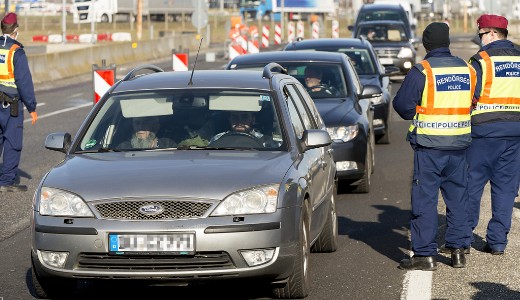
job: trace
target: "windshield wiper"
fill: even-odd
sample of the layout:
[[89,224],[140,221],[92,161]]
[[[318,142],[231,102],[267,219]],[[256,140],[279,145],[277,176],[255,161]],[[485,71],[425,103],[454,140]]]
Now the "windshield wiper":
[[104,152],[121,152],[121,150],[113,148],[103,147],[98,149],[97,148],[97,152],[101,153]]

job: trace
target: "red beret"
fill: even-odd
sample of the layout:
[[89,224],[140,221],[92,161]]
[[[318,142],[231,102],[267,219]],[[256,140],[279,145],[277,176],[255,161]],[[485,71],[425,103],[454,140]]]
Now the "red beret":
[[17,15],[14,13],[9,13],[5,15],[1,22],[5,24],[16,24],[17,22]]
[[477,21],[478,28],[500,28],[507,29],[508,21],[506,18],[498,15],[492,15],[484,14],[479,17]]

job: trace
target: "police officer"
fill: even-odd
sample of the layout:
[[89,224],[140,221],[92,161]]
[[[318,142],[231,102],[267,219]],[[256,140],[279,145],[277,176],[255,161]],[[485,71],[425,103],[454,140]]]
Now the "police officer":
[[[515,49],[512,42],[507,40],[507,19],[501,16],[484,14],[477,19],[478,31],[482,46],[478,53],[471,57],[470,62],[477,72],[477,84],[473,100],[473,107],[471,116],[473,141],[467,152],[468,167],[469,223],[472,230],[477,226],[479,218],[479,210],[483,190],[488,181],[491,183],[491,196],[492,216],[488,224],[484,251],[496,255],[503,254],[507,244],[507,236],[511,226],[512,214],[515,197],[517,196],[520,173],[520,51]],[[472,242],[474,238],[470,232]]]
[[7,13],[0,22],[0,26],[3,34],[0,39],[0,149],[3,149],[3,163],[0,173],[0,192],[9,192],[26,191],[27,187],[24,185],[15,184],[15,180],[21,155],[23,136],[23,106],[20,101],[24,104],[31,116],[33,125],[37,119],[35,93],[31,75],[28,64],[27,57],[23,49],[23,45],[16,40],[19,35],[19,27],[17,21],[17,17],[15,13]]
[[458,268],[465,266],[464,249],[469,238],[466,209],[467,195],[467,168],[465,152],[471,141],[470,113],[471,101],[476,80],[475,70],[463,60],[452,55],[449,49],[449,26],[442,22],[435,22],[428,25],[423,32],[422,43],[427,52],[425,59],[411,69],[405,78],[393,101],[393,107],[403,119],[412,120],[407,137],[414,151],[414,166],[411,197],[412,210],[411,229],[411,241],[413,257],[401,260],[400,269],[432,271],[436,269],[438,214],[437,207],[440,188],[447,208],[447,221],[450,225],[445,232],[446,247],[450,249],[452,266]]

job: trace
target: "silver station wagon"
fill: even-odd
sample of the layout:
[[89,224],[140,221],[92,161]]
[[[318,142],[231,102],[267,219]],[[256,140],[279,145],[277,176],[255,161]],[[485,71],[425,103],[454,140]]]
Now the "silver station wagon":
[[186,72],[165,72],[155,66],[147,65],[134,69],[112,87],[93,108],[73,139],[69,133],[51,133],[44,142],[47,149],[65,152],[65,159],[47,173],[35,193],[32,221],[32,280],[37,297],[50,297],[78,290],[78,281],[117,279],[165,282],[199,283],[216,279],[251,279],[266,281],[276,298],[299,298],[307,296],[310,290],[309,269],[310,252],[331,252],[336,250],[337,222],[335,207],[336,173],[330,136],[315,106],[302,85],[279,65],[271,62],[261,71],[234,72],[221,70]]

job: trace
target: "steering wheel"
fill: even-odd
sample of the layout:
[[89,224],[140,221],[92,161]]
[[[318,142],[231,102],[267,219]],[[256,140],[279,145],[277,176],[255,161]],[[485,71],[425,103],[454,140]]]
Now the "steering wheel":
[[[337,92],[335,88],[327,85],[328,84],[321,84],[306,88],[308,89],[309,94],[316,93],[324,92],[322,93],[328,93],[332,96],[334,96],[338,93]],[[312,90],[316,88],[320,88],[320,90],[318,91],[314,91]]]
[[248,133],[242,132],[228,132],[220,137],[220,138],[212,142],[207,146],[212,147],[222,147],[243,148],[263,148],[263,145],[259,139],[252,135]]

